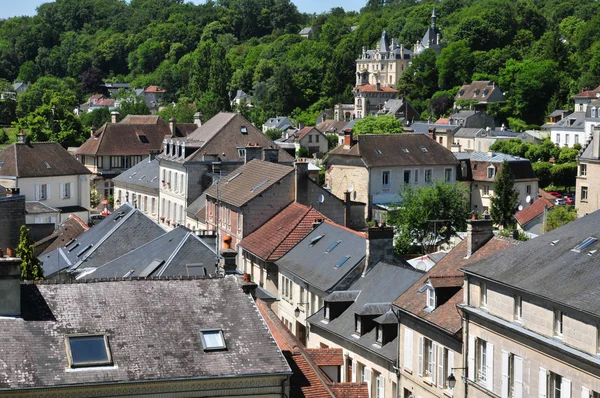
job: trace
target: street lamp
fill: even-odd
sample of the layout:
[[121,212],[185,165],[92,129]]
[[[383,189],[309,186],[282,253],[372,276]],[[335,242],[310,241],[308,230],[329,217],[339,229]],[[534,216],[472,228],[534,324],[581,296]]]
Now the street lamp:
[[301,305],[309,304],[306,302],[300,302],[302,303],[297,303],[297,305],[298,305],[294,311],[295,316],[297,319],[300,315],[301,310],[300,309],[298,306]]
[[[452,371],[457,370],[464,370],[467,368],[463,367],[461,368],[451,368],[450,370],[451,372],[447,379],[447,382],[450,389],[452,389],[455,387],[456,383],[457,380],[452,372]],[[465,380],[464,376],[463,375],[463,380]]]

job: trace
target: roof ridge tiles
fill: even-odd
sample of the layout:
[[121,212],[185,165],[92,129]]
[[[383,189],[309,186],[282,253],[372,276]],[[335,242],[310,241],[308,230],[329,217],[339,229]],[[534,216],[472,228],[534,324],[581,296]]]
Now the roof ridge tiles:
[[114,282],[121,282],[130,281],[134,282],[151,281],[161,281],[184,280],[202,280],[223,279],[228,276],[209,274],[207,275],[193,275],[163,276],[133,277],[108,277],[72,280],[38,280],[34,281],[30,280],[25,280],[20,283],[27,285],[60,285],[83,284],[95,283]]

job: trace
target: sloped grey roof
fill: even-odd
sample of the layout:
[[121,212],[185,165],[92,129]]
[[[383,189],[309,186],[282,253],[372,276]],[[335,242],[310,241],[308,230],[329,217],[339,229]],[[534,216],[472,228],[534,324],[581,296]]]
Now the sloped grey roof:
[[154,190],[158,193],[159,187],[159,163],[157,159],[150,160],[146,158],[131,168],[125,171],[111,180],[114,182],[126,185],[146,188]]
[[206,206],[206,195],[207,194],[203,193],[186,208],[186,212],[190,215],[197,216],[198,212],[203,208]]
[[477,275],[535,295],[549,301],[556,302],[583,312],[590,313],[597,317],[600,316],[600,288],[598,284],[600,273],[599,251],[587,254],[600,248],[600,241],[594,242],[579,253],[571,250],[589,237],[600,238],[600,211],[596,211],[563,226],[516,246],[512,247],[504,253],[490,256],[463,269],[465,273]]
[[564,130],[562,129],[584,130],[585,116],[585,112],[573,112],[556,123],[550,128],[551,130],[555,129],[559,129]]
[[454,137],[459,138],[474,138],[481,132],[486,130],[482,128],[469,128],[461,127],[454,135]]
[[459,125],[439,124],[430,123],[424,122],[415,122],[410,126],[415,133],[419,133],[428,134],[430,127],[435,127],[437,131],[444,131],[449,129],[454,132],[458,130],[460,127]]
[[516,161],[528,161],[528,159],[523,158],[498,152],[493,152],[491,157],[488,152],[455,152],[454,155],[457,159],[461,160],[465,159],[469,159],[473,161],[485,161],[495,163],[501,163],[505,160],[509,162]]
[[387,303],[366,303],[361,307],[357,309],[356,313],[359,315],[382,315],[391,309],[391,301]]
[[[0,318],[0,339],[9,350],[3,350],[2,356],[3,370],[0,379],[0,388],[18,389],[83,385],[150,382],[168,379],[184,380],[229,377],[250,377],[268,374],[279,375],[291,374],[290,369],[258,312],[252,297],[244,293],[238,277],[228,276],[224,278],[187,280],[124,280],[109,282],[57,284],[21,285],[22,309],[22,320]],[[106,333],[114,365],[77,371],[69,371],[65,347],[65,336],[84,332]],[[205,352],[201,340],[200,329],[222,328],[227,350]]]
[[[391,303],[418,280],[423,274],[413,269],[383,262],[379,262],[363,277],[358,279],[350,286],[348,290],[361,292],[357,298],[341,315],[325,324],[321,322],[323,318],[323,308],[307,319],[311,326],[311,332],[319,334],[318,329],[325,329],[343,338],[391,361],[395,361],[397,356],[397,338],[377,349],[374,345],[376,341],[375,328],[357,338],[351,336],[355,333],[355,314],[360,312],[365,306],[374,303],[380,303],[374,306],[384,315],[384,319],[377,318],[383,323],[387,318],[388,311],[392,305],[383,303]],[[380,305],[387,308],[379,308]]]
[[300,35],[304,35],[308,34],[312,32],[313,28],[312,26],[307,26],[309,27],[304,27],[299,33]]
[[59,144],[55,142],[39,142],[29,143],[22,144],[15,143],[0,151],[0,176],[14,176],[23,178],[30,177],[43,177],[73,175],[82,175],[91,174],[91,172],[71,155]]
[[45,204],[45,203],[37,201],[27,201],[25,204],[25,210],[27,214],[38,214],[51,213],[55,213],[59,212],[59,210],[50,206]]
[[387,312],[380,316],[374,319],[375,322],[381,324],[396,324],[398,323],[398,319],[391,308],[387,311]]
[[555,110],[555,111],[551,113],[548,117],[554,117],[561,116],[567,112],[569,111],[567,110]]
[[351,291],[335,291],[328,295],[324,300],[330,302],[351,302],[355,301],[358,296],[358,295],[362,292],[353,290]]
[[290,127],[294,127],[294,126],[290,119],[286,117],[280,116],[277,117],[268,119],[265,123],[264,126],[269,129],[285,130],[289,128]]
[[[364,263],[366,251],[366,242],[364,237],[360,234],[325,220],[292,249],[275,263],[281,268],[300,278],[309,284],[325,292],[329,292],[353,270]],[[336,241],[341,241],[334,249],[327,253],[326,250],[332,246]],[[335,266],[347,256],[351,256],[339,267]],[[315,243],[311,244],[312,239],[322,235],[322,238]]]

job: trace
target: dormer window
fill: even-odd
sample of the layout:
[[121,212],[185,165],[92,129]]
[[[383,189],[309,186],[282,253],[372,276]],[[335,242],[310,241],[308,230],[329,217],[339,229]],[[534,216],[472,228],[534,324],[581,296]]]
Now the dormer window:
[[108,342],[108,337],[104,334],[78,334],[74,335],[66,336],[65,341],[68,363],[71,368],[105,366],[112,366],[113,362]]
[[495,176],[495,167],[493,166],[489,166],[487,170],[488,177],[489,179],[493,179]]
[[376,328],[376,342],[380,344],[384,343],[383,342],[383,325],[377,325]]
[[431,311],[435,310],[436,302],[436,297],[435,290],[432,286],[428,286],[427,291],[427,309]]
[[360,315],[356,314],[355,315],[355,333],[360,336],[361,334],[362,329],[361,324],[361,320]]
[[324,305],[324,318],[325,320],[329,320],[330,318],[330,306],[329,302],[325,302]]

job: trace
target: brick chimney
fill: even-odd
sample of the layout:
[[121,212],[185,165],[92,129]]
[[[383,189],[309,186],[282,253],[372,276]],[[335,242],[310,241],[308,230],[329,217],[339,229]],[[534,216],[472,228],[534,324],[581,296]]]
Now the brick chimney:
[[90,129],[90,138],[93,138],[96,131],[95,125],[94,127],[93,125]]
[[308,163],[299,161],[294,163],[295,169],[295,202],[305,205],[310,205],[311,200],[316,202],[318,198],[308,198],[308,186],[309,182],[308,173]]
[[393,227],[382,225],[381,226],[369,227],[366,232],[366,257],[365,266],[363,272],[363,277],[367,271],[380,261],[390,260],[394,259],[393,248],[394,231]]
[[352,147],[352,143],[353,137],[352,130],[344,130],[344,149],[349,149]]
[[176,130],[176,119],[172,117],[169,120],[169,128],[172,136],[175,136]]
[[279,148],[264,148],[263,151],[263,160],[267,162],[278,163]]
[[476,219],[472,219],[467,221],[467,253],[466,258],[470,257],[474,253],[494,236],[493,233],[493,221],[485,219],[481,220]]
[[436,128],[432,126],[430,126],[428,130],[428,135],[430,139],[436,140]]
[[246,145],[245,150],[245,163],[247,163],[252,160],[255,159],[261,159],[262,157],[262,147],[257,144],[255,145],[254,145],[250,143]]
[[593,130],[592,151],[592,156],[595,160],[600,158],[600,126],[595,126]]
[[194,122],[198,127],[202,125],[202,114],[200,112],[196,112],[193,116],[194,120]]
[[111,114],[111,123],[116,124],[114,123],[118,123],[120,114],[118,111],[112,111]]
[[223,269],[226,274],[236,273],[237,265],[236,260],[237,256],[237,252],[231,248],[232,237],[229,235],[223,235],[222,238],[222,248],[220,252],[219,267]]
[[16,257],[0,256],[0,316],[21,316],[21,311],[20,274],[21,276],[20,267],[21,259]]

